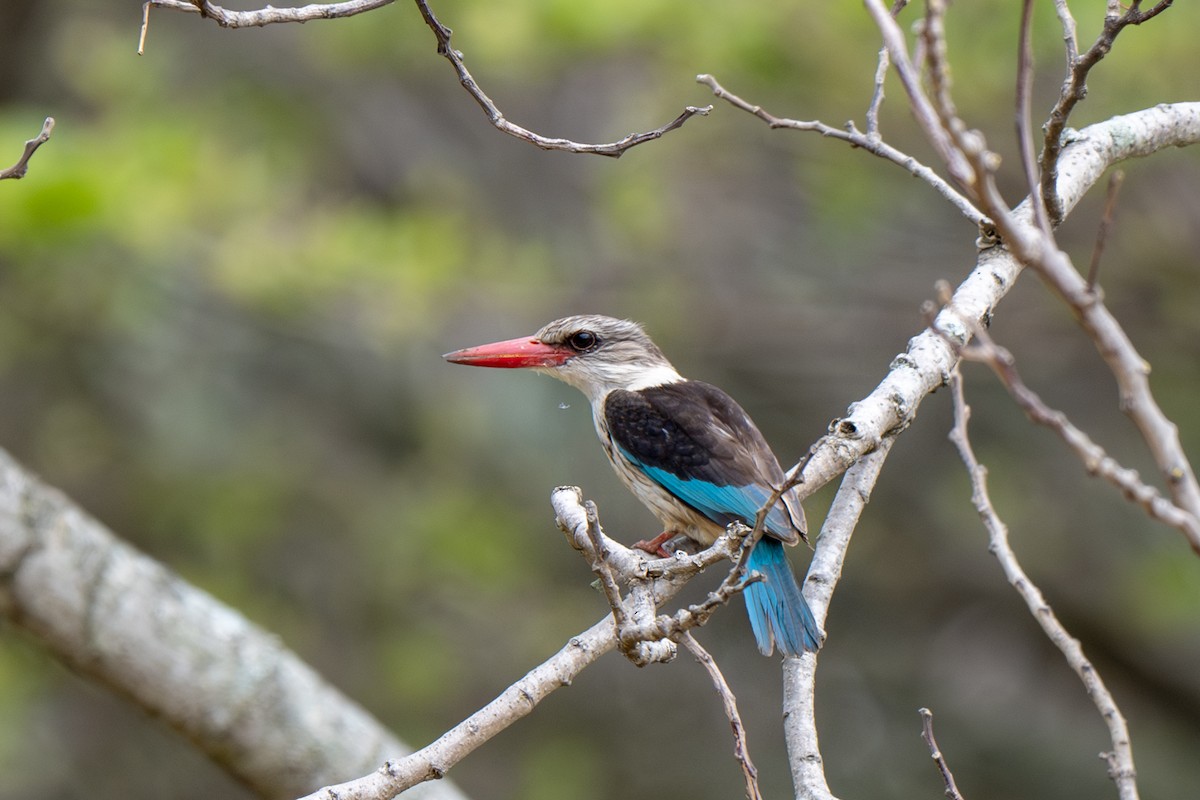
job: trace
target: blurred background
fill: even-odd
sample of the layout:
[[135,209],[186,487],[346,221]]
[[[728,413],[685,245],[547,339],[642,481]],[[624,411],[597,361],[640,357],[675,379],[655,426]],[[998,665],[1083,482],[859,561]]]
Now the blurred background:
[[[50,114],[59,124],[22,181],[0,182],[0,445],[137,546],[269,629],[414,746],[421,746],[484,703],[605,613],[587,568],[554,527],[548,496],[555,484],[582,485],[611,535],[628,542],[657,533],[656,522],[617,482],[597,445],[583,396],[545,377],[447,366],[444,351],[524,334],[565,313],[596,312],[641,320],[684,374],[724,386],[752,413],[785,464],[793,464],[849,403],[868,393],[923,323],[918,309],[941,277],[957,283],[973,265],[975,230],[927,187],[898,168],[820,136],[776,131],[727,106],[617,160],[544,152],[496,132],[460,86],[413,5],[400,3],[354,19],[231,31],[189,14],[153,12],[145,56],[136,56],[141,5],[113,0],[6,0],[0,7],[0,161],[7,167]],[[1113,793],[1097,753],[1109,746],[1105,728],[1078,683],[1004,581],[971,506],[964,471],[948,442],[949,396],[938,392],[896,446],[853,543],[820,663],[817,709],[830,787],[844,798],[940,797],[942,786],[920,738],[919,706],[933,708],[939,741],[967,797],[1097,798]],[[511,120],[545,135],[604,142],[666,123],[687,106],[715,102],[693,77],[702,71],[782,117],[863,122],[880,40],[859,4],[445,0],[434,5],[478,80]],[[983,367],[966,368],[975,442],[1019,557],[1100,670],[1129,719],[1144,796],[1182,798],[1200,786],[1200,563],[1178,534],[1148,521],[1021,415]],[[474,798],[741,797],[727,724],[703,670],[688,658],[639,671],[612,653],[450,774]],[[18,631],[0,634],[0,798],[240,798],[248,795],[170,730],[58,665]],[[1200,456],[1200,224],[1200,154],[1193,148],[1130,164],[1100,277],[1109,302],[1154,368],[1153,386],[1194,457]],[[993,333],[1015,353],[1027,382],[1129,466],[1156,475],[1102,364],[1065,309],[1027,275],[999,308]],[[1075,126],[1167,101],[1196,100],[1198,7],[1185,3],[1124,36],[1094,74]],[[1018,11],[1010,3],[956,3],[948,20],[957,105],[1004,157],[1003,187],[1021,197],[1011,123]],[[740,606],[700,633],[737,692],[766,796],[789,796],[778,661],[758,656]],[[1061,30],[1045,2],[1036,8],[1037,117],[1050,108],[1063,76]],[[1096,190],[1062,227],[1062,244],[1086,267],[1104,200]],[[929,158],[892,81],[882,129],[893,145]],[[1085,46],[1097,35],[1103,2],[1073,2]],[[832,486],[809,503],[809,520],[819,526]]]

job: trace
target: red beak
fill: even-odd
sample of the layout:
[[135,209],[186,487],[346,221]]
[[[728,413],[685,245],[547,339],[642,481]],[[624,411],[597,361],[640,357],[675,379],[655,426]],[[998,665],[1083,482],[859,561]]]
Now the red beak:
[[576,353],[567,348],[545,344],[529,336],[515,339],[458,350],[444,355],[443,358],[453,363],[475,366],[499,368],[551,367],[559,366]]

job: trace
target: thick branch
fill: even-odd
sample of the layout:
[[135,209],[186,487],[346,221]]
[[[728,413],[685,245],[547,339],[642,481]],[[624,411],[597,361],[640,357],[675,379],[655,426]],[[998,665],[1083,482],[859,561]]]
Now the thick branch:
[[[229,771],[267,798],[293,797],[317,786],[361,773],[386,759],[410,751],[376,720],[325,682],[270,634],[121,541],[58,492],[42,484],[0,450],[0,607],[11,622],[29,632],[64,663],[118,692],[180,731]],[[451,800],[462,797],[453,786],[443,784],[427,796]]]
[[[833,592],[840,577],[851,536],[868,501],[894,438],[888,436],[877,450],[869,454],[847,471],[822,527],[804,585],[804,595],[819,625],[823,627]],[[817,664],[816,654],[806,652],[802,657],[786,659],[784,665],[784,706],[789,712],[784,718],[785,733],[796,796],[804,800],[834,800],[825,778],[815,722],[815,675]]]

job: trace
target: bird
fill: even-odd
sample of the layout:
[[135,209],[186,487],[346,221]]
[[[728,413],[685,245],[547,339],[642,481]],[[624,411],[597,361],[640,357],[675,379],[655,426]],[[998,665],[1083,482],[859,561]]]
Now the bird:
[[[554,377],[580,390],[589,400],[597,436],[620,481],[663,523],[663,534],[634,546],[664,555],[663,544],[681,534],[706,548],[735,521],[753,528],[759,510],[787,480],[782,467],[751,418],[733,398],[715,385],[682,377],[638,322],[591,314],[562,317],[545,325],[533,335],[457,350],[443,356],[448,362],[479,367],[523,368]],[[805,517],[795,487],[789,487],[766,515],[761,537],[753,544],[745,566],[763,579],[748,584],[743,592],[758,650],[769,656],[776,646],[785,657],[819,650],[824,637],[797,583],[784,547],[807,541]]]

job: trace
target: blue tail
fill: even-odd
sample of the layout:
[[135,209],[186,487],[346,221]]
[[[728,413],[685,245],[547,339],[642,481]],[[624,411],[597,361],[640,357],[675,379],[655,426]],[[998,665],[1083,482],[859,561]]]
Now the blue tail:
[[775,644],[785,656],[800,655],[804,651],[815,652],[820,648],[821,633],[811,612],[800,591],[781,541],[764,535],[751,552],[747,562],[748,571],[759,571],[766,579],[750,584],[744,591],[750,621],[760,652],[769,656]]

